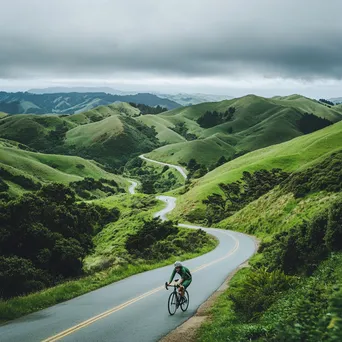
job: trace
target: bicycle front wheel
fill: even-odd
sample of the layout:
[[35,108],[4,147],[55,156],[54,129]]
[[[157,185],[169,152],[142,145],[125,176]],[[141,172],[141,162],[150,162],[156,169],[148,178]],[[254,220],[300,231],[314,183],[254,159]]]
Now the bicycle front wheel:
[[186,289],[184,295],[185,300],[183,299],[182,299],[180,307],[181,307],[181,309],[183,312],[187,310],[189,305],[189,295]]
[[174,315],[178,307],[178,301],[177,296],[175,292],[172,292],[169,297],[168,302],[168,310],[170,315]]

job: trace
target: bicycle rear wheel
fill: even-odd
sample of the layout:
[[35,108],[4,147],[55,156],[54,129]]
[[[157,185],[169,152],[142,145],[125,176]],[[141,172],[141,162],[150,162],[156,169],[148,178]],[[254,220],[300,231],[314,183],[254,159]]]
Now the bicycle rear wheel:
[[187,310],[189,305],[189,295],[186,289],[184,295],[185,301],[182,299],[180,306],[182,311],[183,311],[183,312]]
[[178,307],[178,301],[177,296],[175,292],[172,292],[169,297],[168,302],[168,311],[170,315],[174,315]]

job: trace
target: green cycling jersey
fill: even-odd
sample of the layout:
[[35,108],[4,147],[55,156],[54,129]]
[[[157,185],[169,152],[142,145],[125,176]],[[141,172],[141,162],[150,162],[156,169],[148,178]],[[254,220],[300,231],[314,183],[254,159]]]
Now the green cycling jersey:
[[190,280],[190,281],[192,280],[192,276],[189,269],[187,267],[183,266],[181,266],[179,272],[176,271],[176,269],[175,267],[171,275],[169,283],[171,283],[173,279],[174,278],[176,273],[178,273],[184,281]]

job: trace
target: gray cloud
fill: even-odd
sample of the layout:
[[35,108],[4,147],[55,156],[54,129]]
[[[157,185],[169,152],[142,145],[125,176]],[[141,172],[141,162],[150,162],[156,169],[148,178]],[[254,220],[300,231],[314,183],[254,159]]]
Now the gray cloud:
[[243,76],[254,75],[310,80],[315,79],[342,79],[342,21],[340,17],[342,10],[342,0],[332,0],[325,2],[314,0],[230,0],[172,0],[127,0],[123,1],[97,0],[2,0],[0,7],[0,78],[6,79],[38,77],[65,77],[74,78],[86,76],[103,77],[139,73],[160,77],[174,76],[187,77]]

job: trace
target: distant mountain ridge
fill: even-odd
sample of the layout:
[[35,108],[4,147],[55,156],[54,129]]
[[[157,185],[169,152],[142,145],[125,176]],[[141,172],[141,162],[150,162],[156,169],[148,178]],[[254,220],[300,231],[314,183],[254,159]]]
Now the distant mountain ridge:
[[198,104],[206,102],[217,102],[225,100],[229,100],[233,98],[232,96],[222,95],[209,94],[197,93],[181,93],[175,94],[157,93],[153,93],[156,95],[162,98],[167,98],[180,104],[183,106],[186,106]]
[[27,90],[27,92],[35,94],[43,94],[64,93],[98,93],[98,92],[111,94],[116,95],[134,95],[139,93],[140,92],[132,91],[128,92],[119,90],[118,89],[114,89],[110,87],[65,87],[61,86],[61,87],[36,88],[35,88]]
[[48,113],[65,114],[72,114],[86,111],[98,106],[104,105],[108,105],[115,102],[131,102],[153,106],[159,105],[168,109],[174,109],[182,106],[174,101],[163,99],[153,94],[145,93],[140,93],[133,95],[115,95],[102,92],[84,93],[61,93],[39,94],[35,94],[27,92],[20,92],[14,93],[0,92],[0,111],[10,114],[44,114]]
[[[169,93],[150,91],[149,93],[153,94],[159,97],[159,98],[168,99],[177,103],[183,106],[192,105],[207,102],[216,102],[224,100],[228,100],[233,98],[232,96],[211,94],[201,93],[179,93],[175,94]],[[33,89],[28,90],[27,92],[37,94],[67,93],[71,93],[75,92],[80,93],[95,93],[102,92],[114,95],[135,95],[141,92],[137,91],[124,91],[106,86],[100,87],[65,87],[62,86],[58,87],[52,87]]]
[[336,104],[342,104],[342,97],[338,97],[336,98],[331,98],[328,100]]

